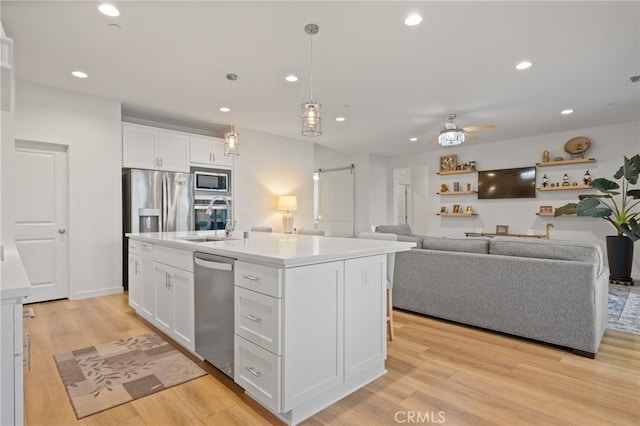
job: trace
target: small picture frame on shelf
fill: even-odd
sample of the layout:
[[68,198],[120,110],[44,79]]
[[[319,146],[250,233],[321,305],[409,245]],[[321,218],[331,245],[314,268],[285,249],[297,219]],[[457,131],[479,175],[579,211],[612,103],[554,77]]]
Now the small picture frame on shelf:
[[542,215],[550,215],[554,213],[554,210],[552,206],[540,206],[539,213]]
[[446,206],[442,206],[440,209],[440,213],[447,213],[447,209]]
[[509,229],[508,225],[496,225],[496,234],[499,235],[506,235],[509,233]]
[[440,159],[440,172],[454,171],[456,170],[457,162],[457,156],[455,155],[449,155],[447,156],[441,156]]
[[470,215],[474,214],[473,213],[473,210],[472,206],[467,206],[466,209],[465,214]]
[[455,192],[459,192],[460,190],[460,186],[459,182],[454,182],[453,185],[453,191]]
[[452,212],[455,214],[459,214],[460,212],[460,206],[459,204],[455,204],[454,203]]

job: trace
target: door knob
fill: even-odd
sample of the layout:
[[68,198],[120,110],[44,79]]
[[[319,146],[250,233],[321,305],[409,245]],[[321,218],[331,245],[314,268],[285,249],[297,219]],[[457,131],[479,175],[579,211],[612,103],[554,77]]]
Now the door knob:
[[59,234],[64,234],[66,231],[66,229],[62,228],[61,227],[58,231]]

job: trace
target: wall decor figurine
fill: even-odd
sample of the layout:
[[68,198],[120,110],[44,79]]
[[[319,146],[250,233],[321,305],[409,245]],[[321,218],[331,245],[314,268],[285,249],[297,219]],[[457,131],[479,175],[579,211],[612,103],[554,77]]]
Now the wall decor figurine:
[[568,174],[566,172],[563,176],[562,181],[563,179],[562,185],[563,187],[570,186]]
[[542,162],[549,162],[550,160],[550,154],[548,150],[545,150],[542,155]]
[[583,183],[585,186],[589,186],[592,180],[591,176],[589,172],[589,170],[587,170],[584,175],[583,178]]
[[440,191],[442,193],[448,192],[448,188],[446,184],[441,184]]
[[548,186],[548,179],[545,173],[542,178],[542,187],[545,188]]
[[466,190],[467,192],[471,192],[472,191],[471,188],[471,183],[467,183],[466,186]]

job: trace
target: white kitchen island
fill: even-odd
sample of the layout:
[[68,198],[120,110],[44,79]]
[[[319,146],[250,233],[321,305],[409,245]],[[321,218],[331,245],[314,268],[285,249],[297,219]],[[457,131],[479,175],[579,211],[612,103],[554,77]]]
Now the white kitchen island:
[[[187,240],[207,236],[224,237],[223,231],[193,232],[129,234],[130,244],[135,245],[130,260],[130,303],[138,313],[163,329],[179,343],[194,352],[193,269],[192,255],[196,251],[235,258],[234,323],[234,380],[252,397],[288,424],[297,424],[386,373],[386,254],[408,250],[415,244],[364,239],[252,232],[245,240],[242,232],[236,231],[224,241],[196,242]],[[182,283],[171,287],[173,294],[173,315],[166,313],[159,316],[168,320],[157,321],[158,315],[151,301],[159,298],[149,287],[157,276],[157,266],[149,278],[147,271],[152,264],[174,272],[177,278],[164,277],[165,282]],[[164,292],[162,286],[155,285],[155,292]]]

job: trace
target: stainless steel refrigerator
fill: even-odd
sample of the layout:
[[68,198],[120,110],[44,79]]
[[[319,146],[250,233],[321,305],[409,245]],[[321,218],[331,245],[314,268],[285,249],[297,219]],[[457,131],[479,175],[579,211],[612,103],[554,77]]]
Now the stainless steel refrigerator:
[[[194,230],[193,175],[188,173],[133,169],[123,169],[122,177],[123,211],[123,233],[186,231]],[[128,245],[127,238],[123,236],[123,287],[128,290]]]

